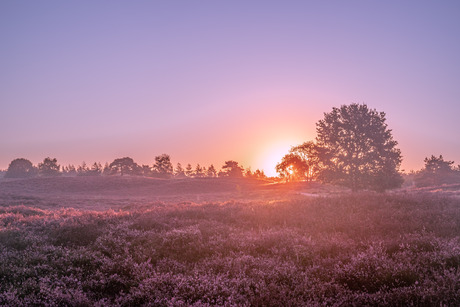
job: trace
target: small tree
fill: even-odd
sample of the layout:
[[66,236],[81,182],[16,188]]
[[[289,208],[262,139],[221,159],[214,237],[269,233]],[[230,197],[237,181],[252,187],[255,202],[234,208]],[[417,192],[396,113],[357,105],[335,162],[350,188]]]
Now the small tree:
[[174,176],[177,178],[182,178],[186,177],[185,174],[185,172],[181,164],[182,163],[177,163],[176,167],[174,171]]
[[298,155],[292,153],[288,153],[283,157],[281,162],[277,164],[275,170],[279,173],[280,177],[289,181],[297,181],[306,179],[306,174],[308,170],[308,167],[305,161]]
[[61,174],[60,171],[60,167],[57,163],[57,159],[56,158],[50,159],[52,158],[46,157],[43,162],[38,164],[39,174],[42,176],[58,176]]
[[206,172],[206,176],[209,177],[215,177],[217,176],[217,172],[213,164],[211,164],[208,168]]
[[104,165],[102,172],[102,175],[106,176],[111,174],[111,170],[107,161]]
[[163,178],[168,178],[172,176],[173,172],[173,166],[170,159],[170,156],[166,154],[161,154],[163,155],[156,156],[155,159],[155,163],[153,166],[153,171],[155,175],[155,176]]
[[200,164],[197,164],[195,168],[195,169],[194,173],[195,177],[203,177],[205,175],[203,167],[200,166]]
[[319,176],[322,181],[329,182],[348,187],[355,191],[361,189],[370,189],[381,191],[392,188],[400,187],[403,181],[399,168],[402,160],[400,150],[396,147],[397,143],[393,138],[390,130],[385,122],[385,113],[370,109],[364,104],[343,105],[339,108],[333,108],[332,112],[324,114],[324,119],[317,122],[317,143],[319,147],[318,155],[321,168]]
[[119,158],[114,160],[109,166],[109,167],[111,174],[119,174],[122,176],[126,174],[135,175],[139,174],[140,172],[140,168],[138,164],[134,162],[133,158],[127,157],[123,157],[125,158]]
[[224,176],[233,177],[243,177],[243,167],[241,167],[238,163],[238,162],[231,160],[227,161],[226,161],[224,165],[222,167],[222,173],[220,173]]
[[81,165],[78,166],[76,171],[78,176],[87,176],[89,172],[89,169],[85,161],[83,161]]
[[264,172],[262,169],[262,171],[258,169],[255,169],[257,170],[253,173],[253,177],[259,179],[266,179],[267,177]]
[[101,163],[94,162],[90,169],[89,170],[88,175],[93,176],[100,176],[103,170]]
[[187,164],[185,171],[185,175],[188,177],[193,177],[194,174],[193,171],[191,164],[189,164],[191,163]]
[[69,176],[73,176],[77,175],[77,172],[75,166],[73,164],[69,164],[66,166],[62,167],[62,171],[63,175]]
[[424,158],[425,165],[424,169],[418,172],[415,176],[414,181],[417,187],[432,186],[444,184],[455,183],[460,182],[460,174],[453,168],[454,161],[445,161],[442,155],[438,157],[433,155],[429,158]]
[[37,175],[37,170],[29,160],[23,158],[19,158],[14,160],[10,163],[4,178],[22,178],[33,177]]
[[317,178],[319,171],[319,164],[318,147],[313,141],[309,141],[299,145],[291,148],[290,153],[291,153],[300,157],[304,165],[303,170],[304,172],[303,177],[308,181],[312,181]]
[[140,171],[143,176],[148,176],[146,177],[152,176],[152,169],[149,165],[145,165],[143,164],[140,168],[141,170]]

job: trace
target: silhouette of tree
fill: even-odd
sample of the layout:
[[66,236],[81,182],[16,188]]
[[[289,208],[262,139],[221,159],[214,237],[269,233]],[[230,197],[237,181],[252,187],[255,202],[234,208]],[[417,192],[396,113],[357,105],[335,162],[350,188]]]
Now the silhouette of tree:
[[46,157],[43,162],[38,164],[39,174],[42,176],[57,176],[61,175],[60,171],[60,167],[57,163],[57,159],[56,158],[50,159],[52,158]]
[[195,168],[195,169],[194,173],[195,177],[203,177],[205,174],[203,169],[204,168],[199,165],[201,164],[197,164]]
[[62,167],[62,171],[63,175],[69,176],[73,176],[77,175],[77,172],[75,166],[73,164],[69,164],[66,166]]
[[225,161],[225,163],[222,167],[222,172],[219,174],[223,176],[234,177],[243,177],[243,167],[241,167],[238,163],[238,162],[231,160],[227,161]]
[[174,174],[176,178],[182,178],[186,177],[185,174],[184,170],[181,164],[182,163],[177,163],[176,167],[174,171]]
[[311,181],[317,177],[319,170],[319,165],[318,148],[314,142],[310,141],[291,148],[288,154],[283,157],[281,162],[276,165],[276,170],[280,175],[280,177],[290,181],[295,181],[304,180]]
[[267,177],[264,172],[265,171],[262,171],[258,169],[255,169],[257,170],[253,173],[253,177],[259,179],[266,179]]
[[107,176],[105,175],[109,175],[111,174],[111,170],[107,161],[104,166],[102,171],[102,175]]
[[290,153],[294,154],[301,158],[304,164],[304,173],[303,177],[308,181],[312,181],[317,177],[319,170],[319,164],[318,147],[313,141],[309,141],[299,145],[291,148]]
[[148,177],[153,175],[152,173],[152,169],[149,165],[145,165],[143,164],[140,168],[140,172],[143,176],[147,176]]
[[293,153],[288,153],[283,157],[281,162],[277,164],[275,170],[279,173],[281,178],[285,179],[288,181],[297,181],[306,179],[306,174],[308,171],[308,167],[305,160],[300,157],[300,156]]
[[209,177],[215,177],[217,176],[217,172],[213,164],[211,164],[208,168],[206,172],[206,176]]
[[89,170],[88,175],[93,176],[97,176],[101,175],[103,168],[101,164],[101,163],[94,162],[90,169]]
[[33,177],[37,175],[37,168],[34,167],[31,161],[28,160],[23,158],[17,158],[19,159],[15,159],[10,163],[5,175],[5,178],[24,178]]
[[77,176],[84,176],[88,175],[89,169],[85,161],[83,161],[81,165],[78,166],[76,172],[77,170]]
[[155,159],[155,163],[153,166],[154,175],[158,177],[165,178],[169,178],[172,176],[173,172],[173,166],[170,159],[170,156],[166,154],[161,154],[163,155],[156,156]]
[[319,177],[323,182],[329,182],[348,187],[355,191],[362,189],[371,189],[380,191],[401,186],[403,181],[399,169],[402,160],[400,150],[396,148],[397,142],[393,139],[392,135],[385,122],[385,113],[370,109],[364,104],[343,105],[339,108],[333,108],[332,112],[324,114],[324,119],[317,123],[317,133],[318,155],[321,166]]
[[191,164],[189,164],[191,163],[187,164],[185,171],[185,175],[188,177],[193,177],[194,174],[193,171]]
[[244,176],[248,178],[252,178],[253,177],[253,173],[250,167],[248,167],[244,172]]
[[140,174],[140,168],[138,164],[134,162],[133,158],[127,157],[123,157],[125,158],[119,158],[114,160],[109,166],[109,167],[111,174],[119,174],[122,176],[126,174],[135,175]]
[[453,168],[454,161],[445,161],[442,155],[438,157],[433,155],[429,158],[424,158],[425,165],[424,169],[417,173],[414,179],[415,185],[419,187],[440,185],[443,184],[456,183],[460,182],[460,173]]

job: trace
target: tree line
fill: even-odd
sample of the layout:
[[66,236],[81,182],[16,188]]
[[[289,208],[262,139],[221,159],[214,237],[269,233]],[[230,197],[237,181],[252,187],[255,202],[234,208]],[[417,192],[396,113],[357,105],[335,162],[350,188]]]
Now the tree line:
[[[365,104],[352,104],[334,108],[330,113],[324,113],[324,118],[316,124],[317,138],[313,141],[309,141],[293,147],[276,166],[276,170],[282,178],[288,181],[317,181],[345,186],[354,191],[365,189],[380,191],[400,187],[404,181],[399,168],[402,161],[401,151],[396,147],[398,143],[393,139],[392,134],[386,123],[385,113],[371,109]],[[460,183],[460,166],[453,168],[454,161],[444,161],[442,155],[438,157],[425,158],[425,168],[414,174],[414,182],[416,186],[438,185],[449,183]]]
[[[317,138],[293,147],[276,166],[279,177],[287,181],[316,181],[324,183],[330,183],[347,187],[354,191],[366,189],[382,192],[389,189],[401,187],[404,181],[400,168],[402,156],[392,135],[392,131],[386,123],[386,114],[370,108],[365,104],[343,105],[339,108],[334,107],[330,113],[324,113],[324,118],[316,123]],[[218,172],[212,164],[207,168],[197,164],[194,168],[189,164],[184,168],[179,162],[174,169],[169,154],[156,155],[154,165],[138,165],[131,157],[117,158],[111,163],[106,163],[103,167],[99,162],[89,166],[84,163],[76,168],[72,164],[61,168],[55,159],[47,158],[35,168],[29,160],[21,159],[12,160],[5,177],[23,177],[68,175],[87,176],[110,175],[137,175],[162,178],[211,177],[238,177],[267,178],[260,169],[253,172],[249,169],[245,170],[237,161],[228,160]],[[412,175],[415,185],[420,186],[437,185],[449,183],[460,183],[460,166],[453,167],[454,161],[445,161],[442,156],[437,157],[433,155],[429,158],[425,158],[425,168]]]
[[215,168],[213,164],[207,167],[197,164],[194,168],[190,163],[183,167],[181,163],[177,163],[174,168],[170,156],[166,154],[163,154],[155,157],[155,161],[153,165],[141,165],[137,163],[130,157],[117,158],[110,163],[105,163],[104,167],[100,162],[94,162],[92,165],[88,165],[84,162],[80,165],[76,167],[71,164],[64,166],[59,165],[56,158],[47,157],[40,163],[36,166],[29,160],[22,158],[15,159],[10,163],[4,178],[27,178],[40,176],[42,177],[65,176],[113,176],[117,175],[121,176],[125,175],[153,177],[158,178],[197,178],[206,177],[210,178],[217,177],[244,177],[260,179],[266,178],[264,172],[258,169],[252,173],[251,168],[245,169],[237,162],[232,160],[226,161],[219,171]]

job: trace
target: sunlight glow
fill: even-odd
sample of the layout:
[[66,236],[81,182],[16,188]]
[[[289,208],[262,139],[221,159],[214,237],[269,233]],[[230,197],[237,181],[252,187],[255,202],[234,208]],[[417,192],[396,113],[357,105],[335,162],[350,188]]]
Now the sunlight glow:
[[279,144],[274,144],[266,149],[265,154],[263,158],[263,168],[266,175],[270,177],[275,176],[279,176],[275,169],[277,164],[282,160],[283,156],[287,154],[292,146],[298,145],[295,143],[290,144],[282,143],[277,143]]

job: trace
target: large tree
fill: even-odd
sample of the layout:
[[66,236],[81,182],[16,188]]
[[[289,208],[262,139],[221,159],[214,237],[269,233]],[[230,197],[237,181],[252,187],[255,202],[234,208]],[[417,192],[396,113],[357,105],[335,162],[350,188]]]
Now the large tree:
[[29,160],[23,158],[19,158],[14,160],[10,163],[4,178],[21,178],[32,177],[36,175],[37,174],[37,170]]
[[397,144],[387,126],[384,112],[378,112],[374,109],[369,109],[366,104],[351,104],[335,108],[329,113],[324,113],[324,118],[317,123],[317,135],[318,155],[321,168],[319,177],[322,181],[329,182],[348,187],[355,191],[362,189],[369,189],[380,191],[401,186],[403,180],[399,170],[402,159],[400,150],[396,148]]

